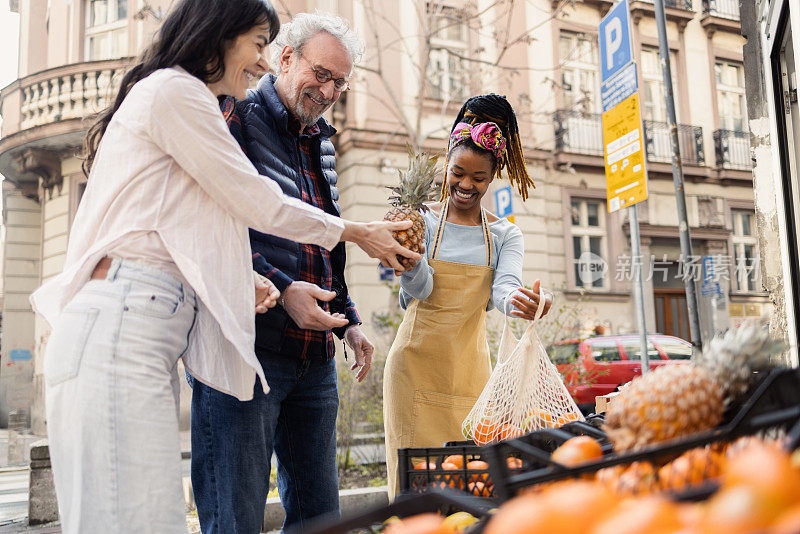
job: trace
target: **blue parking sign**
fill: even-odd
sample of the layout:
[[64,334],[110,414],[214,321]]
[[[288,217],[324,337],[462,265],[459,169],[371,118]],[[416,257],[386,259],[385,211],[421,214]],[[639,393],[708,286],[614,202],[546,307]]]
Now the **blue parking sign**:
[[511,186],[506,186],[496,191],[495,192],[496,215],[500,218],[505,218],[513,215],[512,192]]
[[601,81],[607,81],[633,60],[633,55],[630,31],[630,13],[628,0],[620,0],[599,23],[599,40],[601,71]]

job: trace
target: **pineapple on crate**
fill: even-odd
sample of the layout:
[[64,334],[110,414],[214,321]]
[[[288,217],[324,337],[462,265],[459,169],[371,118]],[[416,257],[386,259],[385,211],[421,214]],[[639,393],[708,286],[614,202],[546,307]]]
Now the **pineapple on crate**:
[[434,199],[438,189],[434,182],[438,172],[438,155],[430,155],[423,153],[415,154],[409,146],[409,166],[405,173],[398,170],[399,178],[399,183],[395,186],[388,187],[393,193],[388,199],[393,207],[385,214],[384,220],[395,222],[409,220],[413,220],[413,225],[410,229],[394,232],[395,239],[403,246],[415,252],[420,253],[425,239],[426,227],[421,211],[428,209],[424,202]]
[[774,367],[772,356],[784,350],[784,345],[770,338],[768,330],[761,321],[753,320],[714,338],[707,344],[702,352],[694,355],[689,365],[663,365],[644,376],[636,378],[614,398],[606,414],[604,429],[617,451],[641,448],[662,441],[677,438],[716,427],[721,423],[725,409],[731,402],[735,401],[753,385],[759,372],[767,371]]

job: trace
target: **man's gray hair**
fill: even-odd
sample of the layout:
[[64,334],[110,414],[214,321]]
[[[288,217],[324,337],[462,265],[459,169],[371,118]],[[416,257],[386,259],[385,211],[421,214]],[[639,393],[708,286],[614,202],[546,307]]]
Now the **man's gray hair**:
[[272,44],[272,65],[279,70],[281,53],[285,46],[290,46],[296,51],[301,52],[304,45],[313,37],[321,32],[326,32],[339,40],[347,51],[354,66],[359,63],[365,50],[365,43],[356,30],[350,27],[349,23],[343,18],[333,14],[318,10],[313,13],[300,13],[294,16],[290,22],[281,25],[280,32]]

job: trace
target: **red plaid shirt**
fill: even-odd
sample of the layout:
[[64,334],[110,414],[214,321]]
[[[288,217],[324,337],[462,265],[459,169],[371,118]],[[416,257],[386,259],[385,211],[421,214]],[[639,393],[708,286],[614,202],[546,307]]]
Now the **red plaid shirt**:
[[[290,114],[289,127],[301,155],[300,166],[301,183],[300,184],[301,200],[332,214],[336,212],[330,201],[328,196],[321,194],[321,187],[330,187],[322,173],[318,160],[314,165],[311,150],[313,138],[321,133],[317,125],[301,130],[301,123]],[[332,330],[322,331],[303,329],[290,319],[285,331],[285,337],[279,355],[289,357],[328,359],[333,358],[335,351]],[[298,280],[315,284],[321,288],[330,291],[333,277],[330,251],[316,245],[300,244],[300,251]],[[234,108],[233,100],[229,99],[222,104],[222,110],[232,134],[246,153],[241,128],[241,121]],[[352,324],[361,324],[360,318],[351,300],[347,298],[348,306],[343,312]],[[270,272],[263,274],[268,278],[285,275],[274,267]],[[330,311],[329,302],[318,302],[325,311]]]

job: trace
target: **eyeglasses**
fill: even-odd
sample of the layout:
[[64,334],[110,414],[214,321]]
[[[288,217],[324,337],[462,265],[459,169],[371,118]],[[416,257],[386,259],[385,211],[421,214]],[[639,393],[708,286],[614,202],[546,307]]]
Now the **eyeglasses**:
[[333,80],[335,90],[341,92],[346,91],[350,88],[350,84],[348,78],[340,78],[334,79],[332,73],[327,69],[320,67],[315,67],[301,52],[299,56],[307,61],[318,82],[322,84],[329,82],[327,81]]

